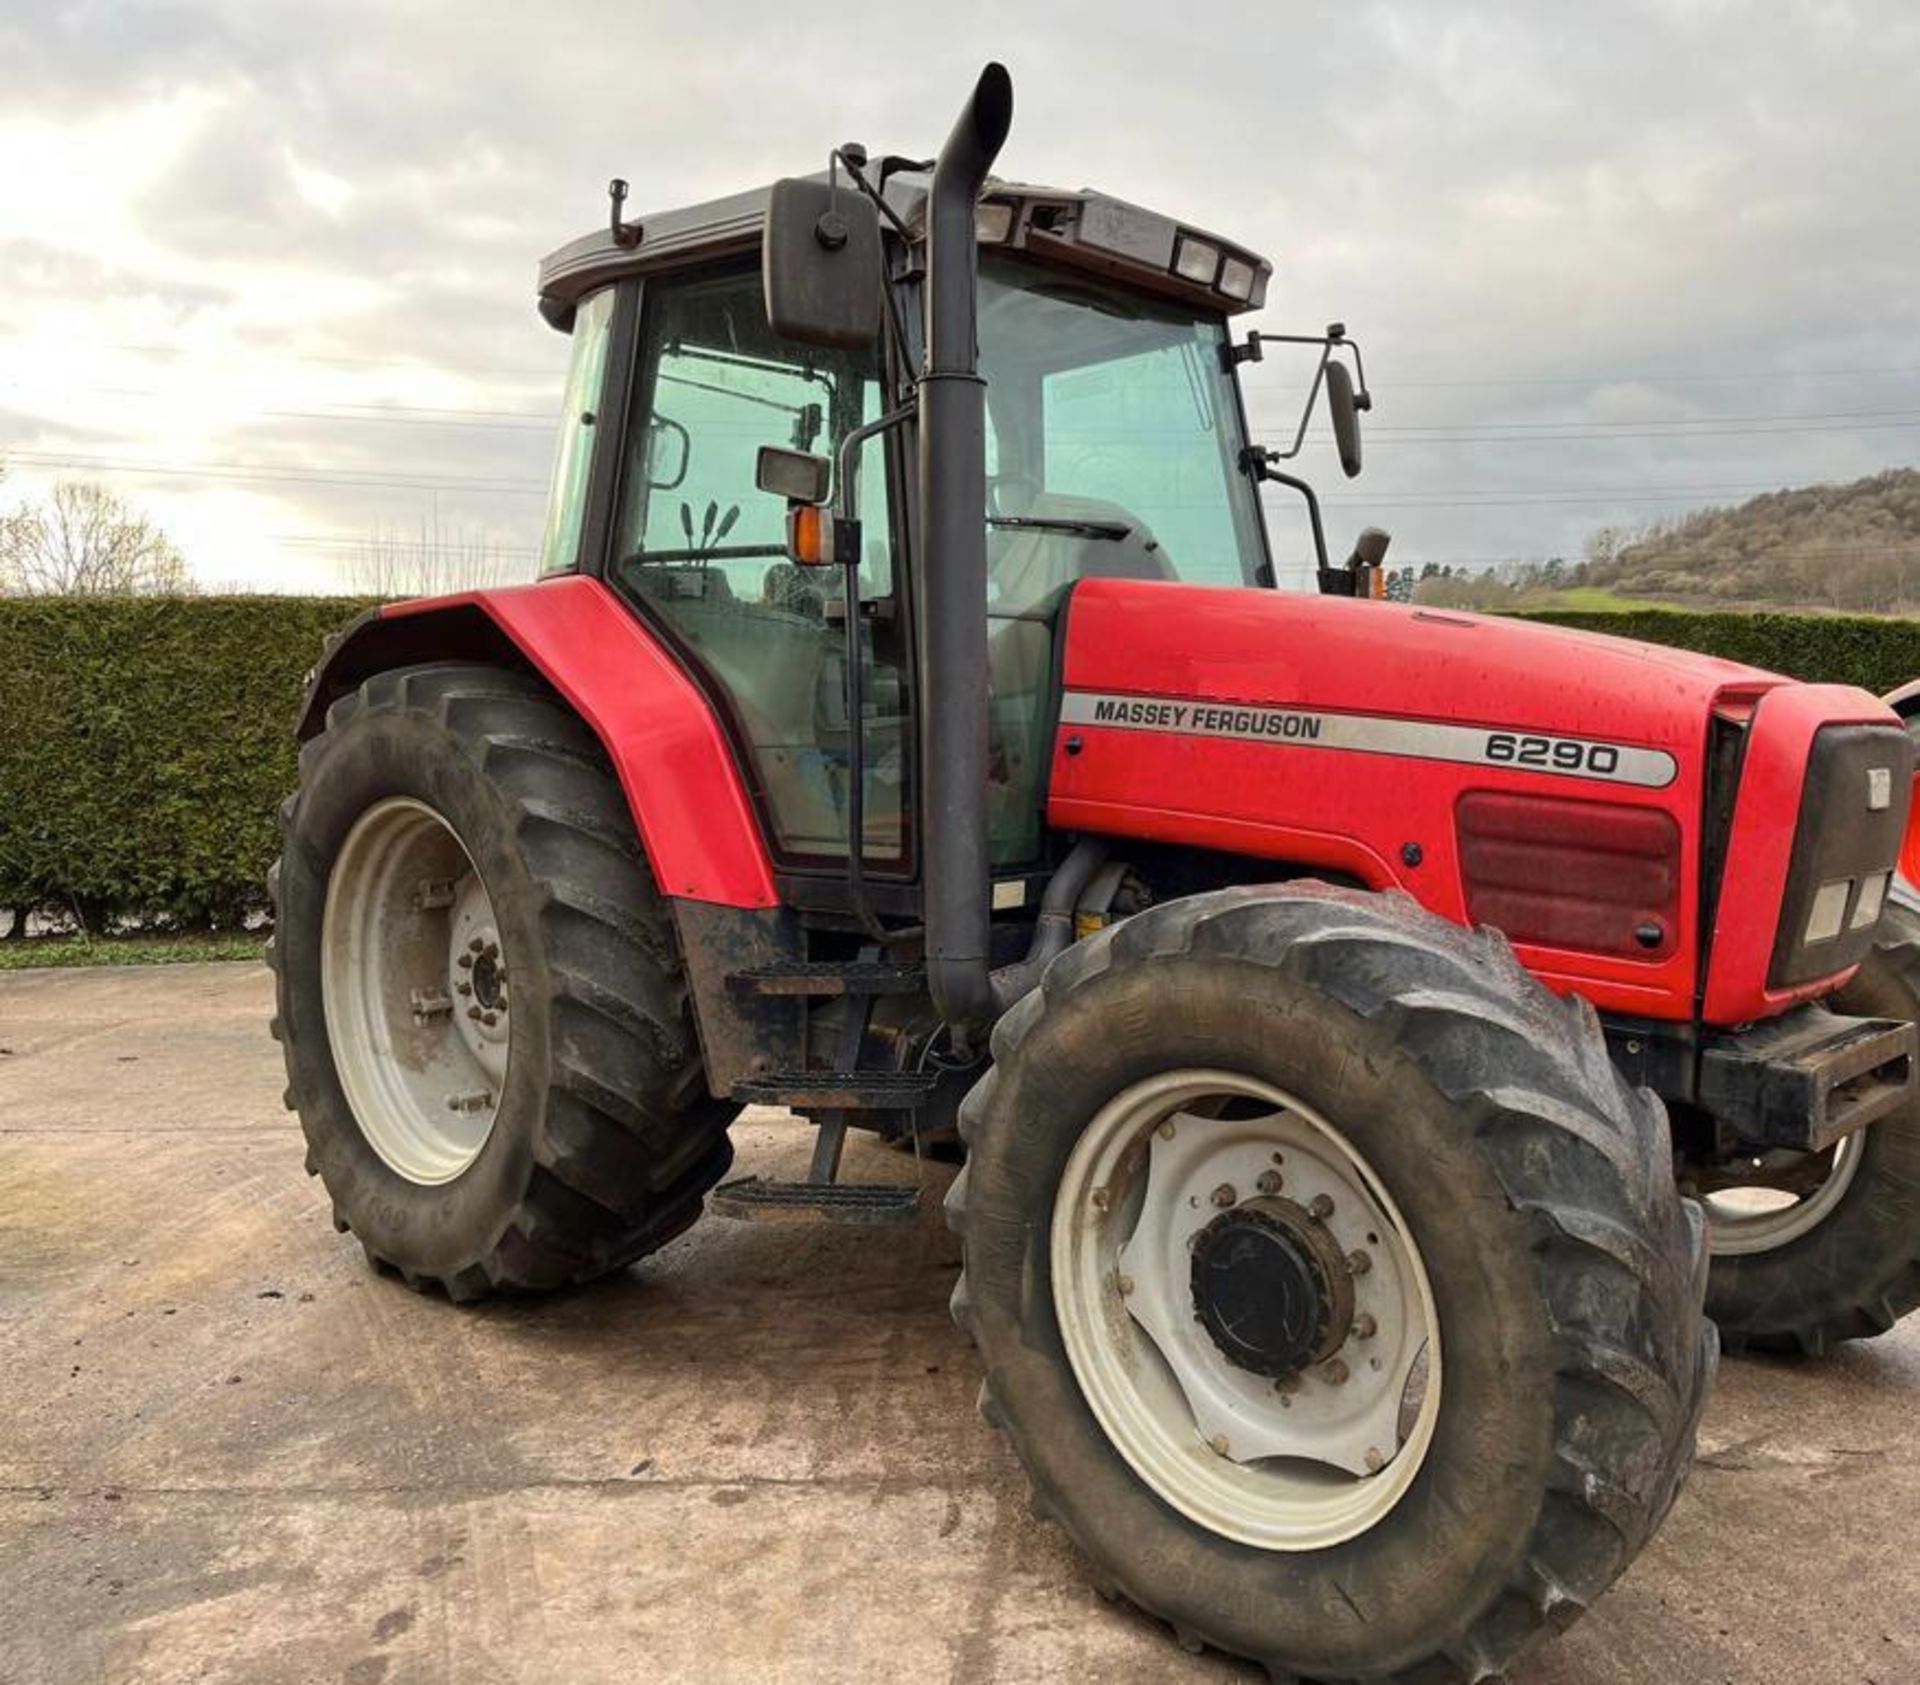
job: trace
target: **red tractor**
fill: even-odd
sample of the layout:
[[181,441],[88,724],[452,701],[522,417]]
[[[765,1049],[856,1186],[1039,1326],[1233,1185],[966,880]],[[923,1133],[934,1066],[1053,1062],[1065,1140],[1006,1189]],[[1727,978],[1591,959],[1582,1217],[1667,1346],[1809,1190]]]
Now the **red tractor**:
[[[1915,1097],[1916,923],[1882,906],[1906,822],[1914,754],[1895,715],[1869,695],[1626,642],[1373,600],[1384,534],[1331,561],[1309,488],[1248,436],[1232,317],[1262,305],[1271,267],[1243,247],[1105,195],[1014,184],[988,175],[1011,119],[1010,81],[990,66],[936,160],[836,149],[827,173],[635,223],[622,215],[545,262],[539,307],[574,343],[540,583],[382,609],[333,642],[312,680],[277,884],[278,1031],[314,1171],[373,1261],[458,1300],[586,1282],[653,1252],[702,1212],[880,1222],[912,1217],[916,1190],[837,1180],[846,1129],[967,1149],[947,1204],[966,1256],[953,1310],[980,1350],[982,1403],[1105,1588],[1280,1677],[1479,1682],[1597,1597],[1662,1520],[1688,1462],[1717,1347],[1805,1350],[1886,1329],[1920,1297],[1920,1114]],[[747,1102],[787,1105],[819,1126],[808,1181],[724,1180],[730,1119]],[[1261,481],[1293,485],[1312,509],[1321,593],[1276,592]],[[1309,338],[1347,471],[1359,468],[1360,357],[1340,328]]]

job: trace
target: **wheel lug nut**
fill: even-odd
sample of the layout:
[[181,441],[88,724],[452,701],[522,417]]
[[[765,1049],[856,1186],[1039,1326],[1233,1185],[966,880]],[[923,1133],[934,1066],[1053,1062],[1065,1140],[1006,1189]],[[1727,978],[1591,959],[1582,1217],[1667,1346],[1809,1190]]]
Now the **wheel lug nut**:
[[475,937],[469,940],[468,948],[471,953],[478,955],[484,951],[485,944],[482,938]]
[[1117,1276],[1116,1283],[1119,1293],[1123,1296],[1131,1295],[1135,1289],[1135,1282],[1131,1276],[1123,1273]]
[[1347,1256],[1346,1262],[1349,1270],[1355,1276],[1365,1275],[1370,1271],[1372,1264],[1370,1254],[1363,1250],[1357,1250]]
[[492,1026],[497,1022],[498,1014],[494,1011],[486,1011],[482,1014],[481,1021],[485,1026]]
[[1166,1120],[1158,1128],[1158,1136],[1164,1140],[1172,1140],[1175,1135],[1175,1126],[1171,1120]]
[[1210,1196],[1212,1204],[1220,1208],[1232,1207],[1237,1201],[1238,1196],[1234,1187],[1228,1183],[1223,1183],[1214,1190]]
[[1365,1454],[1364,1461],[1369,1474],[1378,1473],[1385,1465],[1385,1460],[1378,1448],[1369,1447]]
[[1226,1459],[1230,1454],[1230,1447],[1228,1439],[1223,1435],[1215,1435],[1209,1442],[1210,1448],[1218,1455]]
[[1320,1368],[1319,1372],[1324,1380],[1333,1385],[1342,1385],[1349,1379],[1349,1369],[1345,1362],[1336,1356],[1327,1360]]
[[1355,1337],[1363,1340],[1373,1338],[1377,1332],[1377,1321],[1371,1314],[1362,1313],[1355,1317],[1352,1326],[1352,1331]]
[[1111,1202],[1108,1190],[1104,1187],[1098,1187],[1093,1190],[1090,1196],[1090,1202],[1095,1210],[1103,1212],[1108,1210]]
[[457,963],[461,969],[471,969],[475,962],[472,953],[464,953],[458,957]]
[[1280,1173],[1274,1170],[1268,1170],[1261,1173],[1256,1182],[1257,1191],[1263,1195],[1274,1195],[1282,1191],[1283,1179]]
[[499,948],[497,942],[488,942],[485,946],[483,951],[485,957],[492,958],[497,958],[499,952]]
[[467,1016],[473,1020],[480,1020],[483,1016],[482,1009],[477,1005],[467,1008]]
[[1292,1373],[1276,1377],[1273,1384],[1275,1391],[1283,1395],[1289,1395],[1297,1392],[1301,1384],[1299,1373]]
[[1334,1201],[1324,1193],[1315,1196],[1308,1207],[1309,1215],[1316,1220],[1324,1223],[1334,1212]]
[[472,994],[472,984],[463,981],[456,984],[456,992],[464,997]]

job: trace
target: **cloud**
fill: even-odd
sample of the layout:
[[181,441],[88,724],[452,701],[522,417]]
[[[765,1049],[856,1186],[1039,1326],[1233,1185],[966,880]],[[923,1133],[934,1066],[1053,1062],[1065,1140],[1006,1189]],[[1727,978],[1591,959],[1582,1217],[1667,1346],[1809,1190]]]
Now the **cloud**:
[[[1906,212],[1919,136],[1920,17],[1907,4],[1644,0],[1622,6],[1396,3],[1234,15],[1138,3],[902,8],[838,26],[741,2],[517,8],[366,0],[293,8],[214,0],[164,6],[0,0],[0,55],[11,84],[0,122],[0,220],[10,285],[0,302],[0,436],[15,441],[11,487],[30,490],[53,473],[25,452],[112,461],[116,485],[171,512],[207,577],[315,584],[376,525],[439,515],[527,548],[538,534],[539,500],[455,481],[542,481],[550,442],[527,418],[552,406],[565,348],[531,310],[537,257],[600,220],[607,177],[631,178],[636,212],[694,201],[820,164],[833,140],[919,153],[936,146],[980,61],[1005,56],[1019,99],[1009,174],[1100,187],[1256,245],[1277,262],[1266,326],[1348,321],[1364,343],[1377,400],[1366,479],[1349,486],[1318,452],[1336,540],[1381,517],[1408,560],[1575,553],[1589,528],[1737,498],[1738,488],[1853,475],[1916,458],[1920,410],[1920,228]],[[1250,372],[1250,408],[1269,432],[1288,425],[1298,390],[1282,365]],[[141,474],[127,464],[240,465],[281,480]],[[435,407],[440,423],[369,418],[391,405]],[[1703,424],[1685,438],[1624,436],[1678,419]]]

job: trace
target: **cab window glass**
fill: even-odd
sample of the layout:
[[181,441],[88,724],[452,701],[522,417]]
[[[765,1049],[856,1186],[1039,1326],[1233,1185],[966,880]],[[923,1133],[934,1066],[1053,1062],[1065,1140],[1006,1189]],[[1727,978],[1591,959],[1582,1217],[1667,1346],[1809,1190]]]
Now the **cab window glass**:
[[[803,569],[786,560],[784,503],[754,486],[757,453],[764,444],[834,457],[845,433],[883,413],[877,352],[822,351],[777,340],[767,323],[757,270],[649,284],[641,352],[642,423],[629,443],[617,529],[615,581],[658,613],[724,691],[752,756],[779,849],[798,857],[844,855],[847,841],[848,723],[845,704],[843,578],[839,569]],[[860,452],[859,504],[864,540],[860,577],[866,856],[881,861],[905,854],[909,804],[904,632],[891,608],[894,589],[884,443],[875,439]]]
[[573,328],[571,359],[564,395],[541,549],[540,576],[571,572],[577,565],[587,486],[606,370],[606,355],[616,292],[609,287],[589,297],[578,307]]

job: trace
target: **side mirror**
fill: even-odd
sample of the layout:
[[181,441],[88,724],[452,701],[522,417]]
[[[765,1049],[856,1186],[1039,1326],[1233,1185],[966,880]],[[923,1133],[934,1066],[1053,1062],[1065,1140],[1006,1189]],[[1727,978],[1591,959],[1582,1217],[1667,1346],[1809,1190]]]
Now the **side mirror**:
[[1331,359],[1326,362],[1324,374],[1329,410],[1341,465],[1347,477],[1356,477],[1362,470],[1362,448],[1358,404],[1351,374],[1343,362]]
[[797,504],[816,505],[826,502],[830,488],[831,466],[826,458],[764,444],[759,448],[756,461],[755,483],[758,489]]
[[[647,483],[650,490],[676,490],[685,479],[690,457],[690,437],[685,427],[669,418],[657,414],[651,418],[647,452]],[[667,459],[668,441],[677,448],[677,459],[670,472],[661,466]]]
[[842,185],[836,190],[825,182],[791,178],[776,182],[771,190],[763,233],[763,284],[768,321],[777,335],[799,343],[836,348],[863,348],[875,342],[881,327],[883,269],[879,217],[875,204],[856,188]]

